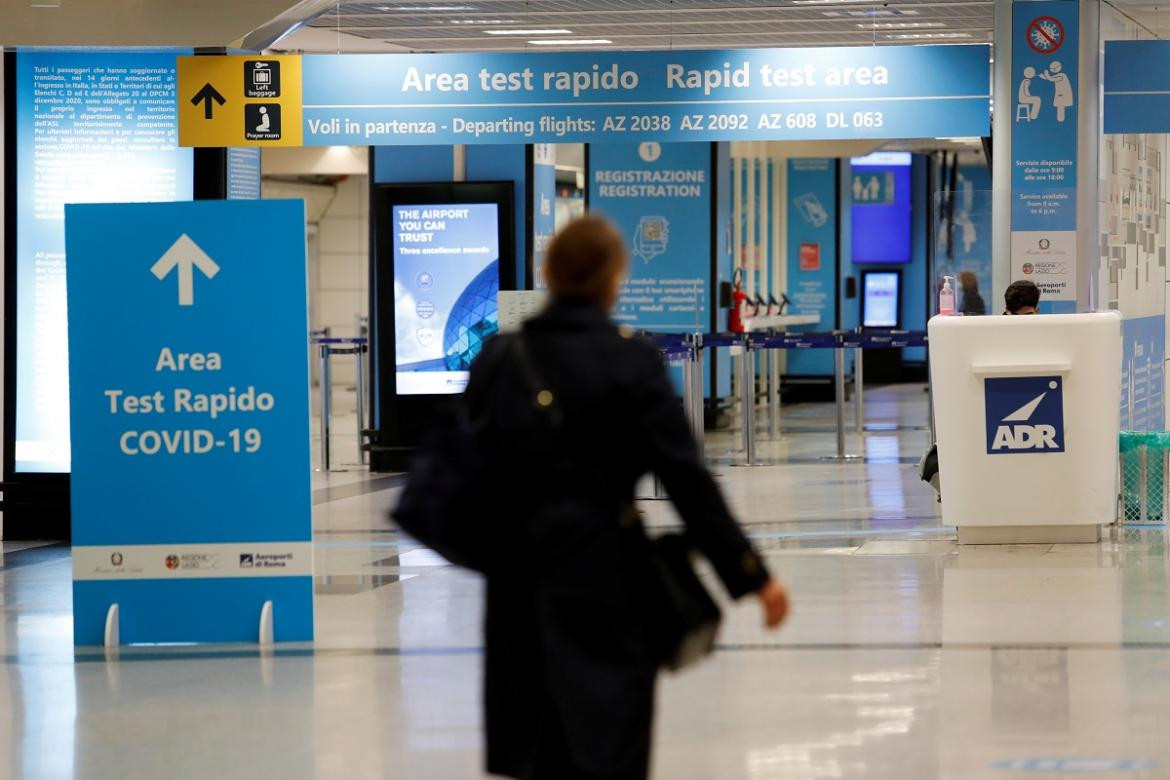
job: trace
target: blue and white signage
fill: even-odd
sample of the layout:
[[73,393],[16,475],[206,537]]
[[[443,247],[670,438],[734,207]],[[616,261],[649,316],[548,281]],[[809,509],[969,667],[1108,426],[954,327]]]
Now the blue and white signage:
[[978,136],[987,133],[990,88],[989,47],[981,45],[679,51],[307,56],[303,58],[303,141],[306,146],[503,143],[531,143],[896,138]]
[[531,195],[532,201],[532,261],[534,289],[543,289],[547,287],[543,272],[545,252],[555,233],[556,170],[555,144],[534,144],[533,149],[533,162]]
[[612,318],[638,329],[661,331],[691,331],[708,328],[711,281],[711,144],[663,144],[648,142],[640,144],[605,144],[590,147],[588,178],[590,210],[610,218],[627,239],[630,256],[630,269]]
[[1108,134],[1137,133],[1170,133],[1170,40],[1146,40],[1141,41],[1109,41],[1105,43],[1104,66],[1104,132]]
[[1060,376],[986,378],[984,387],[987,454],[1053,453],[1064,452],[1063,384]]
[[256,641],[264,602],[272,602],[276,640],[310,640],[313,635],[313,617],[306,277],[303,203],[299,201],[208,201],[188,203],[66,206],[71,437],[75,644],[101,644],[108,607],[118,604],[122,642]]
[[[827,331],[836,328],[837,308],[836,281],[838,262],[837,222],[838,207],[837,161],[829,158],[801,158],[788,160],[787,187],[787,249],[788,265],[787,282],[792,314],[818,316],[818,323],[793,330]],[[786,372],[791,375],[831,375],[833,368],[832,350],[812,350],[792,350],[787,353]]]
[[1046,2],[1021,2],[1013,4],[1013,34],[1012,55],[1013,83],[1011,253],[1012,279],[1029,278],[1039,286],[1046,309],[1053,310],[1052,304],[1076,304],[1076,260],[1077,198],[1076,185],[1079,10],[1077,0],[1050,0]]

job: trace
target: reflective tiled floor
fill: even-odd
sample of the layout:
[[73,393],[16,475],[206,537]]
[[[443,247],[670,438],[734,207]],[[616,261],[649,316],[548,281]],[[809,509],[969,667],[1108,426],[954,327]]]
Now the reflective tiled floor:
[[[843,464],[820,461],[835,450],[828,405],[785,408],[782,423],[795,431],[774,442],[761,433],[759,467],[738,467],[734,432],[712,433],[706,445],[729,499],[776,571],[790,583],[796,611],[783,632],[765,634],[752,602],[729,608],[718,655],[691,673],[664,679],[660,692],[655,777],[721,779],[919,778],[1170,777],[1170,580],[1166,534],[1159,528],[1113,529],[1102,544],[960,548],[940,522],[933,492],[918,480],[913,465],[926,446],[926,397],[919,386],[869,392],[866,436],[849,435],[848,448],[865,459]],[[399,480],[352,471],[314,477],[314,520],[317,533],[317,643],[259,655],[254,648],[130,648],[110,664],[98,650],[75,653],[71,643],[68,548],[4,544],[0,583],[0,778],[278,777],[450,779],[482,777],[479,728],[480,582],[394,534],[383,519]],[[650,524],[674,522],[668,503],[645,501]]]

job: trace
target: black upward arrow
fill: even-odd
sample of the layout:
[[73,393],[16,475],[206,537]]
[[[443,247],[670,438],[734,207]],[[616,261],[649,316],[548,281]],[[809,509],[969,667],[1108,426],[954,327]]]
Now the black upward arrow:
[[191,100],[192,104],[197,106],[200,102],[204,102],[205,119],[209,120],[213,118],[213,101],[221,106],[225,104],[225,99],[210,83],[206,83],[195,95]]

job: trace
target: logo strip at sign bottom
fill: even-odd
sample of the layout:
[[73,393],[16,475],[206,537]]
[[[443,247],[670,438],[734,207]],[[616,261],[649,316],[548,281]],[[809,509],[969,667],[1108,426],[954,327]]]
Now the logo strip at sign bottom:
[[252,543],[98,546],[73,547],[73,577],[77,580],[191,579],[313,576],[312,544],[303,543]]

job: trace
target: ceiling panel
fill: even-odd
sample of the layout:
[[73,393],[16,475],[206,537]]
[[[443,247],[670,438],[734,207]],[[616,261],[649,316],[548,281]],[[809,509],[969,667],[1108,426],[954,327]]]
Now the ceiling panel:
[[[907,0],[903,2],[880,3],[845,0],[592,0],[367,0],[342,2],[310,23],[318,32],[329,31],[341,34],[343,40],[364,39],[374,49],[447,52],[464,51],[557,50],[530,42],[543,39],[604,40],[610,43],[582,46],[591,49],[638,49],[893,45],[913,43],[984,43],[992,40],[993,0]],[[505,30],[564,30],[568,33],[509,35],[492,34]],[[310,49],[305,37],[293,37],[281,47]]]

